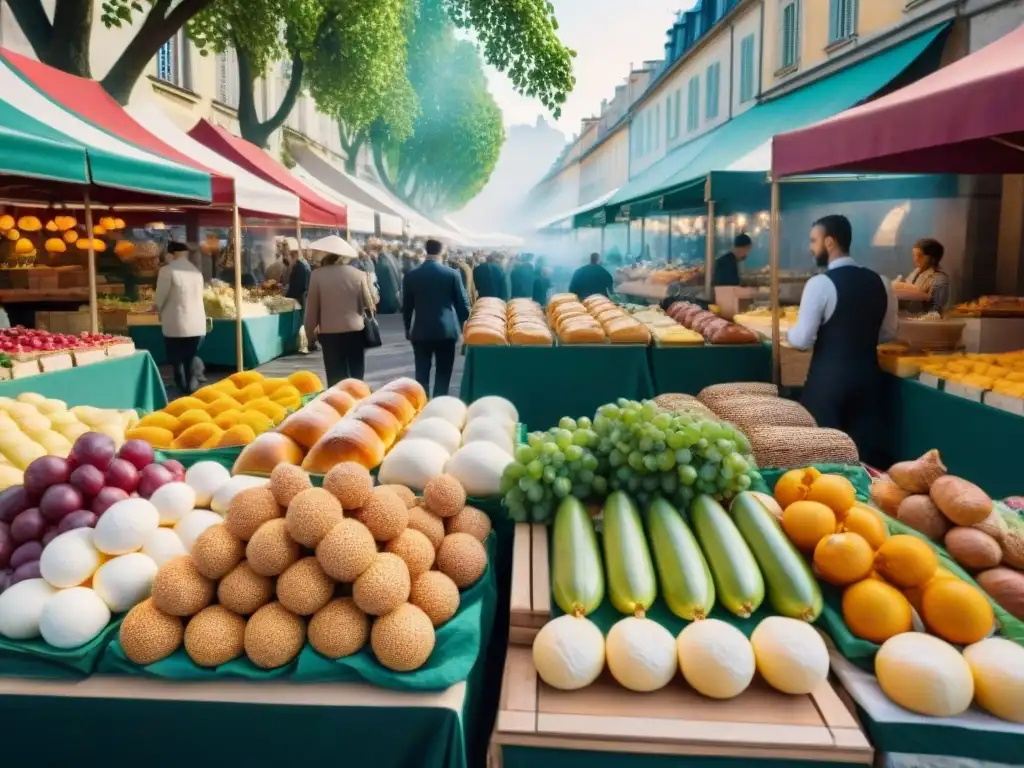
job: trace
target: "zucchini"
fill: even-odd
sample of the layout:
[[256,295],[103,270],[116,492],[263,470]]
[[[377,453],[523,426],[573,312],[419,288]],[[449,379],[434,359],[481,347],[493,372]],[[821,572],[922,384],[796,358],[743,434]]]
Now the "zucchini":
[[754,556],[766,581],[768,598],[776,612],[783,616],[812,622],[817,619],[823,608],[823,598],[816,579],[804,558],[786,536],[766,507],[752,493],[742,492],[734,499],[730,508],[730,515]]
[[582,503],[574,497],[567,497],[561,502],[554,517],[553,535],[552,591],[556,603],[566,614],[582,617],[590,614],[599,607],[604,598],[605,580],[598,543],[592,520]]
[[715,592],[712,576],[704,557],[690,528],[676,509],[664,499],[658,498],[651,503],[647,518],[649,537],[663,597],[670,610],[679,617],[688,620],[697,620],[706,618],[714,606]]
[[609,596],[614,607],[622,613],[642,618],[655,600],[657,593],[657,584],[639,513],[633,501],[623,492],[612,492],[604,504],[602,525],[605,563],[607,574]]
[[759,608],[764,598],[764,583],[762,575],[748,546],[730,516],[713,497],[702,493],[693,502],[690,513],[691,522],[712,574],[718,599],[730,612],[745,619]]

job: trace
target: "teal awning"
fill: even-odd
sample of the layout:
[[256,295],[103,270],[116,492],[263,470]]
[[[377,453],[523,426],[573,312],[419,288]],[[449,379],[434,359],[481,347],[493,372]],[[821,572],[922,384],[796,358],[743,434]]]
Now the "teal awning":
[[[922,57],[948,28],[947,22],[864,61],[776,99],[759,104],[707,134],[674,151],[626,185],[607,205],[618,207],[656,201],[652,207],[668,211],[702,205],[706,199],[721,199],[717,193],[705,198],[708,179],[725,194],[737,194],[738,188],[766,184],[771,151],[760,152],[771,140],[772,136],[823,120],[856,105],[881,91]],[[764,158],[764,169],[757,167],[762,154]],[[728,170],[735,165],[742,165],[742,170]]]
[[[0,101],[0,174],[57,182],[84,184],[89,182],[87,154],[84,147],[68,142],[62,134],[35,120],[16,111],[4,102]],[[12,113],[17,115],[16,121],[10,120]]]

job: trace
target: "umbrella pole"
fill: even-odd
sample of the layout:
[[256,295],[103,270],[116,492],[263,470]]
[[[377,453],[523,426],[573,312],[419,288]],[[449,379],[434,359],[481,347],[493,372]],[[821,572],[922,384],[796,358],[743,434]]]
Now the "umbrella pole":
[[302,225],[300,219],[296,219],[296,232],[297,248],[297,252],[300,256],[304,256],[302,241]]
[[84,196],[84,209],[86,233],[88,238],[87,261],[89,297],[90,327],[92,333],[99,333],[97,286],[96,263],[93,229],[93,221],[91,201],[87,191]]
[[713,279],[715,256],[715,236],[716,232],[715,217],[715,201],[710,199],[707,203],[708,209],[705,230],[705,293],[707,300],[711,303],[715,302]]
[[769,255],[772,322],[772,380],[778,386],[781,382],[781,351],[779,302],[780,284],[780,190],[779,183],[773,180],[771,190],[770,232]]
[[244,371],[242,300],[242,273],[241,220],[240,213],[237,203],[232,208],[232,228],[234,275],[234,293],[236,317],[235,329],[236,345],[236,367],[239,372]]

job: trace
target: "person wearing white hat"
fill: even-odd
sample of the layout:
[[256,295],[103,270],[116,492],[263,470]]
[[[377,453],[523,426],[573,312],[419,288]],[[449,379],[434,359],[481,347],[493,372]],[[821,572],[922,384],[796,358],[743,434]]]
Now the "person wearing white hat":
[[311,244],[311,249],[326,254],[310,279],[305,318],[306,335],[311,346],[317,342],[322,346],[327,385],[331,386],[346,378],[362,379],[365,373],[365,315],[373,316],[374,304],[365,273],[351,264],[358,254],[347,241],[333,234]]

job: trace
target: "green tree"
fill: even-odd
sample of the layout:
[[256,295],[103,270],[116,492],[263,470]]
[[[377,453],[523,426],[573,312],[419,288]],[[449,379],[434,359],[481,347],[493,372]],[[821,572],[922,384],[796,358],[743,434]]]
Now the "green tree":
[[437,30],[429,24],[419,29],[410,51],[410,79],[419,99],[419,114],[408,139],[397,136],[382,122],[376,125],[372,137],[373,152],[378,174],[392,191],[417,209],[430,213],[442,213],[460,208],[482,190],[497,163],[505,136],[501,111],[489,91],[477,49],[469,42],[457,40],[450,26],[446,25]]

